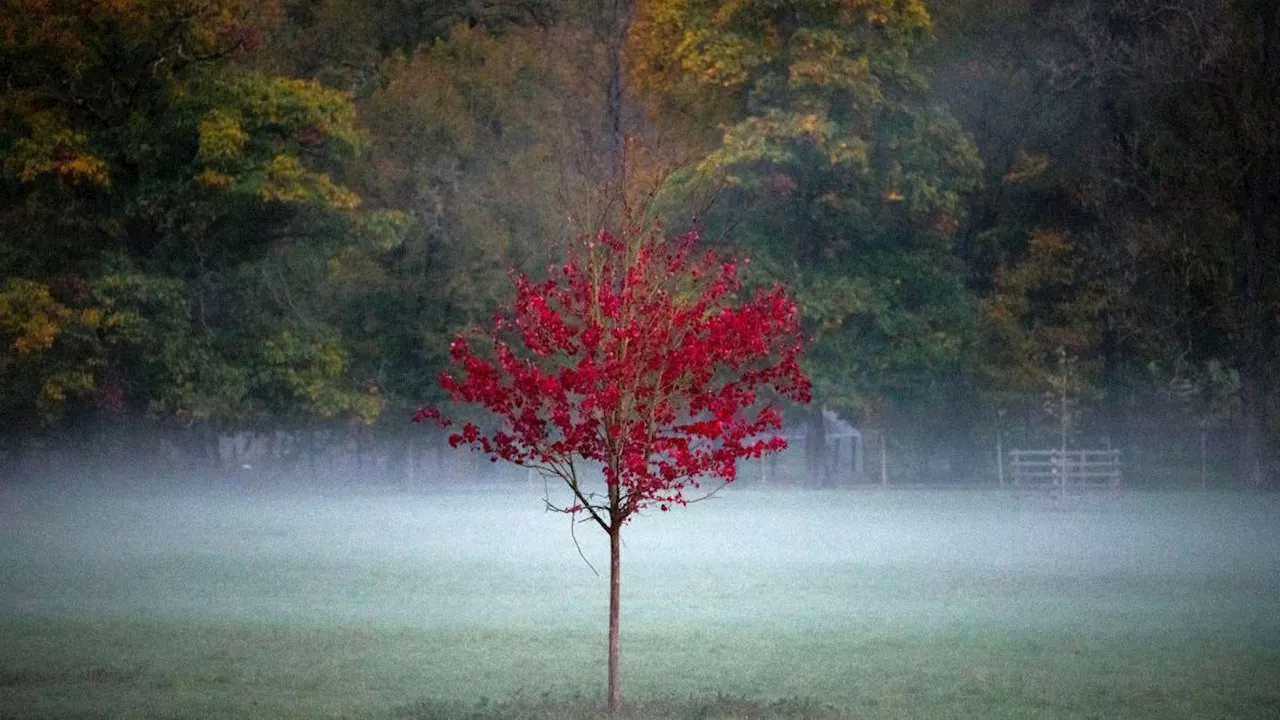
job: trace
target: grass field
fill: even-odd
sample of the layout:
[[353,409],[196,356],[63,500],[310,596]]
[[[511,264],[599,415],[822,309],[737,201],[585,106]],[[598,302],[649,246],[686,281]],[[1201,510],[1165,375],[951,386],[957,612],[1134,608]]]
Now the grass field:
[[[623,684],[633,715],[644,717],[1020,718],[1280,718],[1280,495],[1233,493],[1130,493],[1060,502],[987,491],[867,490],[795,493],[735,489],[678,512],[639,517],[627,530],[623,559]],[[499,490],[416,493],[177,492],[0,491],[0,717],[83,718],[406,718],[593,717],[602,692],[607,578],[594,576],[575,551],[566,518],[541,512],[540,492],[516,484]],[[607,570],[607,544],[599,531],[582,525],[577,535],[595,568]]]

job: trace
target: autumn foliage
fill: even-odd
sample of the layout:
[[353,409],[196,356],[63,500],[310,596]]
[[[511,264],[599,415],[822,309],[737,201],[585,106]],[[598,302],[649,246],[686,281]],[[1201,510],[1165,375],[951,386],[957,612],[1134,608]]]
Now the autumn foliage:
[[[663,511],[688,502],[684,491],[708,480],[727,483],[735,479],[736,461],[783,449],[786,440],[768,433],[782,424],[772,400],[784,398],[807,403],[811,388],[797,361],[802,346],[796,304],[777,286],[741,302],[737,265],[734,260],[696,251],[697,233],[670,240],[632,226],[619,237],[604,231],[569,248],[564,264],[550,268],[548,280],[537,282],[516,273],[514,303],[496,315],[493,324],[476,343],[459,334],[450,347],[457,373],[443,372],[439,381],[453,401],[484,407],[500,421],[491,431],[469,422],[449,440],[564,480],[575,499],[559,510],[572,514],[587,513],[610,537],[610,584],[607,713],[617,713],[621,702],[619,678],[620,530],[635,512],[656,504]],[[575,460],[592,461],[602,466],[608,490],[604,495],[583,489]],[[435,408],[422,408],[414,417],[450,424]]]
[[[802,346],[796,306],[781,287],[758,293],[744,302],[736,302],[741,289],[736,261],[696,249],[696,232],[672,240],[650,232],[627,242],[603,230],[593,239],[580,239],[563,265],[552,267],[549,279],[536,283],[523,274],[515,274],[515,299],[477,343],[460,334],[452,344],[452,361],[460,373],[443,372],[439,381],[453,401],[484,406],[502,421],[491,433],[469,423],[449,439],[454,446],[465,444],[499,458],[567,479],[579,502],[564,510],[589,513],[606,526],[597,511],[611,511],[608,524],[623,521],[634,512],[654,503],[663,510],[687,503],[685,490],[707,480],[733,481],[736,461],[783,449],[785,439],[767,434],[780,426],[780,415],[770,401],[780,397],[807,403],[811,388],[797,361]],[[617,504],[597,505],[577,487],[574,457],[600,463],[608,484],[619,489]],[[434,418],[447,425],[435,409],[423,408],[414,419]]]

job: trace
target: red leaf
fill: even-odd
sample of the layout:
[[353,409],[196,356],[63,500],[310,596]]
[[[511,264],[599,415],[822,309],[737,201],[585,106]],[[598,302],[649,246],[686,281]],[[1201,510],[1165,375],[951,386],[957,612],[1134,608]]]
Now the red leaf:
[[[695,253],[696,233],[670,240],[657,235],[621,238],[603,231],[591,239],[579,239],[547,281],[537,283],[514,273],[515,297],[497,316],[487,333],[483,355],[460,334],[451,345],[452,372],[441,372],[440,385],[452,400],[483,407],[496,417],[495,430],[486,434],[470,422],[448,439],[453,446],[464,444],[514,463],[554,466],[575,457],[602,463],[607,483],[618,486],[635,509],[653,505],[664,511],[687,502],[682,491],[706,478],[728,482],[736,476],[736,461],[780,450],[786,443],[780,438],[751,439],[782,423],[772,406],[752,412],[760,397],[772,395],[807,403],[812,390],[797,361],[803,345],[796,306],[780,287],[738,302],[738,264],[731,258]],[[422,408],[413,419],[448,423],[435,409]],[[587,508],[575,504],[565,512],[586,512]]]

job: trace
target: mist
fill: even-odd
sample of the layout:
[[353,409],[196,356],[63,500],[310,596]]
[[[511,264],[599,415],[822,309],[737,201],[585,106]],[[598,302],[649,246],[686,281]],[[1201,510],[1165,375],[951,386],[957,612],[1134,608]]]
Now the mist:
[[[1193,694],[1202,709],[1212,683],[1232,687],[1247,708],[1266,703],[1280,629],[1280,498],[1265,492],[1121,491],[1065,497],[990,487],[791,489],[744,480],[684,509],[642,513],[623,529],[622,583],[623,678],[630,697],[737,694],[747,698],[820,697],[876,718],[936,710],[965,687],[1022,687],[1030,703],[1042,692],[1094,694],[1130,708],[1129,693],[1163,672],[1162,692]],[[545,497],[562,502],[556,486],[488,475],[408,488],[385,479],[381,484],[306,487],[300,484],[196,483],[156,479],[119,486],[68,484],[10,485],[0,490],[0,626],[7,628],[0,667],[7,706],[26,717],[64,717],[93,710],[150,718],[157,702],[227,716],[403,715],[414,701],[475,703],[477,697],[520,697],[522,692],[596,698],[602,675],[609,543],[597,527],[545,509]],[[270,694],[276,706],[247,705],[253,686]],[[204,687],[201,703],[176,692]],[[901,695],[901,682],[920,683],[918,694]],[[299,683],[324,690],[279,693]]]
[[[1077,628],[1182,624],[1211,618],[1252,623],[1280,616],[1279,500],[1270,494],[1133,493],[1068,499],[974,490],[874,489],[798,492],[733,486],[708,500],[668,513],[645,513],[624,529],[624,613],[630,621],[694,625],[748,621],[936,625],[960,618]],[[481,625],[528,628],[597,623],[608,586],[592,569],[607,568],[607,541],[596,527],[543,509],[543,485],[512,482],[409,492],[394,489],[316,491],[251,488],[119,492],[11,487],[4,490],[1,600],[8,616],[153,616],[257,622],[364,623],[432,627]],[[1041,597],[1042,587],[1051,585],[1058,598]]]

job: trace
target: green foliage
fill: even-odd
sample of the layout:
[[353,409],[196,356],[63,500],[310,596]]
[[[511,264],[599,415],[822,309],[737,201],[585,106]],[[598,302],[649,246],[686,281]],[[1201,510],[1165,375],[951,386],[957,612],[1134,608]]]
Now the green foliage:
[[68,402],[88,397],[95,388],[96,369],[101,366],[103,350],[98,333],[116,323],[118,318],[93,306],[72,307],[55,298],[47,285],[29,279],[9,278],[0,287],[0,399],[0,414],[11,422],[35,419],[49,423],[62,418]]
[[1041,395],[1061,391],[1061,357],[1064,352],[1072,359],[1074,378],[1071,393],[1074,397],[1099,393],[1101,322],[1108,298],[1101,285],[1087,277],[1081,254],[1067,233],[1042,231],[1032,233],[1026,256],[1019,264],[999,268],[996,274],[994,292],[982,302],[983,314],[981,356],[982,380],[991,397],[1002,407],[1035,408]]
[[233,422],[244,418],[244,402],[248,393],[246,372],[218,350],[213,333],[194,330],[190,295],[186,284],[177,279],[133,272],[105,275],[94,288],[95,297],[104,309],[115,317],[111,365],[114,376],[126,378],[133,391],[125,399],[131,406],[154,418],[172,419],[183,425],[204,421]]
[[298,408],[297,413],[304,418],[354,417],[371,423],[383,409],[383,403],[375,386],[364,392],[348,390],[342,383],[347,364],[345,351],[337,334],[320,332],[314,337],[300,337],[291,332],[285,332],[264,342],[262,350],[263,369],[255,380],[255,396],[269,408]]
[[355,123],[355,109],[347,97],[312,82],[271,77],[252,72],[235,74],[228,80],[214,79],[209,98],[193,98],[193,103],[212,105],[197,122],[198,143],[193,171],[200,186],[239,193],[262,202],[315,207],[334,210],[355,210],[360,199],[321,170],[311,168],[304,158],[310,159],[312,165],[336,165],[356,158],[364,140]]
[[654,0],[642,12],[632,44],[634,60],[633,78],[641,91],[668,96],[666,103],[708,108],[729,101],[742,113],[755,114],[783,103],[788,95],[813,111],[826,113],[829,107],[818,98],[803,98],[805,91],[840,92],[840,104],[865,107],[890,101],[894,85],[922,88],[924,78],[910,60],[915,49],[927,39],[932,20],[921,0],[856,0],[852,2],[809,0],[797,3],[751,0],[730,2]]
[[570,157],[582,152],[576,132],[580,107],[566,108],[565,102],[575,102],[568,81],[575,71],[563,54],[582,40],[574,34],[536,29],[512,29],[501,35],[461,25],[439,40],[387,65],[387,85],[361,106],[373,147],[362,180],[371,202],[398,210],[395,246],[346,248],[334,266],[333,290],[342,299],[343,327],[352,344],[352,363],[376,375],[389,403],[405,409],[439,396],[429,368],[444,367],[450,343],[459,328],[491,315],[508,283],[506,267],[545,267],[572,233],[573,205],[565,200],[579,184]]
[[[181,426],[302,424],[346,416],[366,421],[432,398],[431,369],[442,365],[455,330],[490,314],[512,264],[538,276],[570,236],[596,229],[625,195],[637,208],[661,184],[654,206],[675,233],[695,223],[707,238],[753,259],[748,278],[793,286],[815,341],[808,356],[821,398],[872,423],[956,422],[979,432],[1003,410],[1039,416],[1062,346],[1077,363],[1082,413],[1102,412],[1117,444],[1144,413],[1165,424],[1224,423],[1230,443],[1275,456],[1280,400],[1276,353],[1276,123],[1277,18],[1268,3],[1185,0],[1039,3],[1032,0],[638,0],[631,4],[621,142],[607,122],[608,4],[568,0],[0,0],[0,299],[0,407],[13,434],[123,412]],[[601,148],[626,147],[626,187],[610,185]],[[1177,400],[1168,387],[1185,379],[1202,391]]]
[[[1276,115],[1277,94],[1248,89],[1270,87],[1280,56],[1261,49],[1280,27],[1273,7],[1252,3],[1219,4],[1201,1],[1045,4],[1016,0],[941,3],[938,97],[945,98],[974,134],[989,169],[983,191],[972,200],[974,221],[960,243],[976,288],[999,305],[998,273],[1021,262],[1035,264],[1033,242],[1038,232],[1065,233],[1071,241],[1077,291],[1087,284],[1094,304],[1091,384],[1103,387],[1110,434],[1123,445],[1126,425],[1167,406],[1158,383],[1152,384],[1147,365],[1199,367],[1214,359],[1240,367],[1244,385],[1253,385],[1266,395],[1238,417],[1240,436],[1259,435],[1259,407],[1275,405],[1274,382],[1247,379],[1270,375],[1273,363],[1247,364],[1276,355],[1263,298],[1275,294],[1270,254],[1259,248],[1276,243],[1275,228],[1256,220],[1276,213],[1259,209],[1275,203],[1245,189],[1274,186],[1278,140],[1274,125],[1255,120]],[[1042,305],[1028,310],[1043,325],[1069,326]],[[1011,375],[1019,372],[1015,361],[1004,363]]]
[[363,100],[379,90],[389,79],[387,59],[412,55],[420,48],[445,38],[459,25],[497,34],[513,28],[548,25],[562,13],[563,0],[284,0],[284,21],[273,25],[262,52],[252,58],[256,66],[282,76],[313,78],[327,87],[344,90]]
[[[642,25],[640,84],[659,94],[674,92],[661,103],[680,103],[680,92],[713,92],[739,110],[727,125],[721,142],[689,170],[676,173],[666,192],[667,207],[679,207],[707,181],[724,183],[717,204],[699,218],[713,238],[721,231],[754,250],[759,279],[784,279],[795,291],[816,338],[809,355],[822,401],[867,413],[885,403],[912,404],[936,392],[935,379],[957,372],[974,307],[963,285],[962,268],[951,259],[949,239],[962,217],[962,194],[974,188],[981,165],[971,142],[947,111],[926,102],[927,81],[917,59],[928,38],[930,18],[919,2],[657,3]],[[679,37],[677,48],[670,60],[658,57],[654,43]]]
[[[5,367],[15,404],[35,406],[48,418],[72,395],[109,397],[119,409],[182,425],[260,423],[271,418],[375,416],[382,406],[363,383],[349,376],[340,333],[323,327],[328,318],[316,311],[326,257],[349,244],[389,247],[397,242],[397,224],[387,214],[360,213],[361,198],[342,179],[366,143],[350,98],[311,81],[271,76],[230,62],[256,38],[255,22],[269,9],[226,0],[77,4],[10,0],[0,32],[0,59],[13,69],[0,112],[0,226],[6,237],[0,272],[32,280],[7,286],[10,347],[34,349]],[[35,289],[54,285],[70,273],[89,289],[77,303],[65,305]]]

